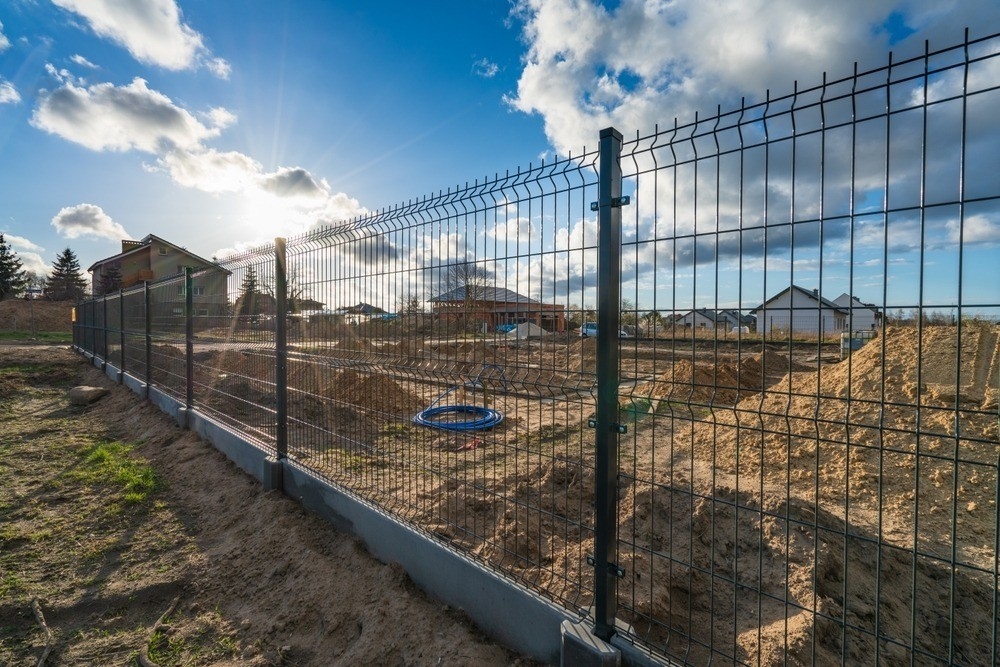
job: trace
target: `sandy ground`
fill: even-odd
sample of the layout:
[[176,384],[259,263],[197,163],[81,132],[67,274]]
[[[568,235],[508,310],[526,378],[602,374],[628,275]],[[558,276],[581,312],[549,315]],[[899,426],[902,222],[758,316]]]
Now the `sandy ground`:
[[[362,546],[277,493],[267,493],[196,435],[176,428],[170,420],[64,348],[0,346],[0,471],[4,480],[0,496],[3,529],[0,542],[0,664],[36,664],[47,641],[30,603],[36,599],[53,635],[48,665],[132,664],[143,645],[165,665],[474,665],[527,665],[534,664],[496,645],[469,624],[460,610],[451,609],[416,589],[400,569],[374,560]],[[98,442],[130,442],[132,459],[149,464],[163,485],[145,504],[127,504],[113,485],[80,486],[72,472],[83,465],[78,452]],[[108,387],[112,392],[87,408],[70,406],[65,390],[77,383]],[[176,597],[177,603],[165,629],[153,636],[152,627]]]

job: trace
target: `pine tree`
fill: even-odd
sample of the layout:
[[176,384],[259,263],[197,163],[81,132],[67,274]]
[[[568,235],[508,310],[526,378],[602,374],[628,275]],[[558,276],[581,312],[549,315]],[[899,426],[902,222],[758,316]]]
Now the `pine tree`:
[[49,298],[56,301],[65,300],[79,301],[83,299],[87,283],[82,274],[78,258],[70,248],[67,248],[57,256],[50,275],[46,283],[46,290]]
[[120,269],[117,264],[112,264],[104,268],[98,284],[98,292],[102,295],[118,291],[122,286],[122,277]]
[[241,292],[240,296],[237,301],[237,315],[242,316],[248,316],[257,315],[259,306],[258,303],[260,293],[256,271],[253,266],[249,266],[240,288]]
[[2,300],[16,296],[26,288],[27,278],[20,259],[5,240],[4,235],[0,233],[0,300]]

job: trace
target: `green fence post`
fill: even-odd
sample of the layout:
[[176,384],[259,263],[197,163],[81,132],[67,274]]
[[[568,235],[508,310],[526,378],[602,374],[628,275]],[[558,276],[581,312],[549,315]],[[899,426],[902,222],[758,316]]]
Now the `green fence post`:
[[191,267],[186,267],[184,275],[185,295],[185,335],[186,343],[185,347],[186,355],[186,406],[189,415],[193,406],[194,392],[193,338],[194,334],[193,319],[193,283]]
[[287,386],[287,294],[286,239],[276,237],[275,242],[276,266],[275,270],[276,298],[275,356],[276,412],[276,452],[279,462],[287,457],[287,423],[288,419]]
[[617,562],[617,483],[618,437],[621,428],[618,421],[619,348],[621,237],[621,156],[622,136],[615,128],[605,128],[600,134],[598,203],[591,206],[598,211],[598,294],[596,370],[597,390],[596,432],[595,529],[595,551],[593,562],[595,569],[595,635],[607,641],[614,635],[617,610],[617,579],[621,572]]

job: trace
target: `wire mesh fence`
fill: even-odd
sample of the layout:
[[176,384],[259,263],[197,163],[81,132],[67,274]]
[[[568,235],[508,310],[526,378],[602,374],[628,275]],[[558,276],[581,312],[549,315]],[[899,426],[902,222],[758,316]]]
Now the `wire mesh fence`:
[[635,138],[623,145],[624,188],[637,202],[623,221],[623,276],[628,304],[642,304],[624,315],[647,339],[622,346],[623,403],[634,429],[622,441],[618,548],[623,569],[618,611],[637,638],[687,662],[951,664],[997,663],[998,337],[1000,290],[995,267],[998,193],[995,179],[971,168],[979,152],[998,148],[997,126],[989,109],[999,101],[995,38],[844,78]]
[[1000,277],[995,269],[1000,195],[994,170],[971,169],[999,156],[997,36],[773,98],[624,140],[615,131],[602,132],[600,149],[487,179],[229,257],[215,266],[80,305],[73,340],[294,465],[302,466],[591,620],[600,636],[616,634],[661,656],[691,664],[856,663],[997,664],[1000,521]]

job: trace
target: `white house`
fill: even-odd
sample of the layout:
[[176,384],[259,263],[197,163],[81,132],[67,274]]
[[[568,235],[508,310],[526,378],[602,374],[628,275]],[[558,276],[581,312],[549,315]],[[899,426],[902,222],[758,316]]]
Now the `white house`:
[[703,309],[689,311],[683,315],[679,315],[674,319],[675,327],[706,331],[714,331],[717,326],[717,320],[715,312]]
[[881,314],[877,307],[872,304],[866,304],[845,292],[832,302],[848,312],[847,330],[852,331],[878,329],[881,325]]
[[752,311],[756,319],[758,333],[762,333],[765,337],[776,335],[807,335],[825,337],[840,333],[848,328],[849,310],[819,295],[817,290],[809,290],[793,285],[769,299]]

